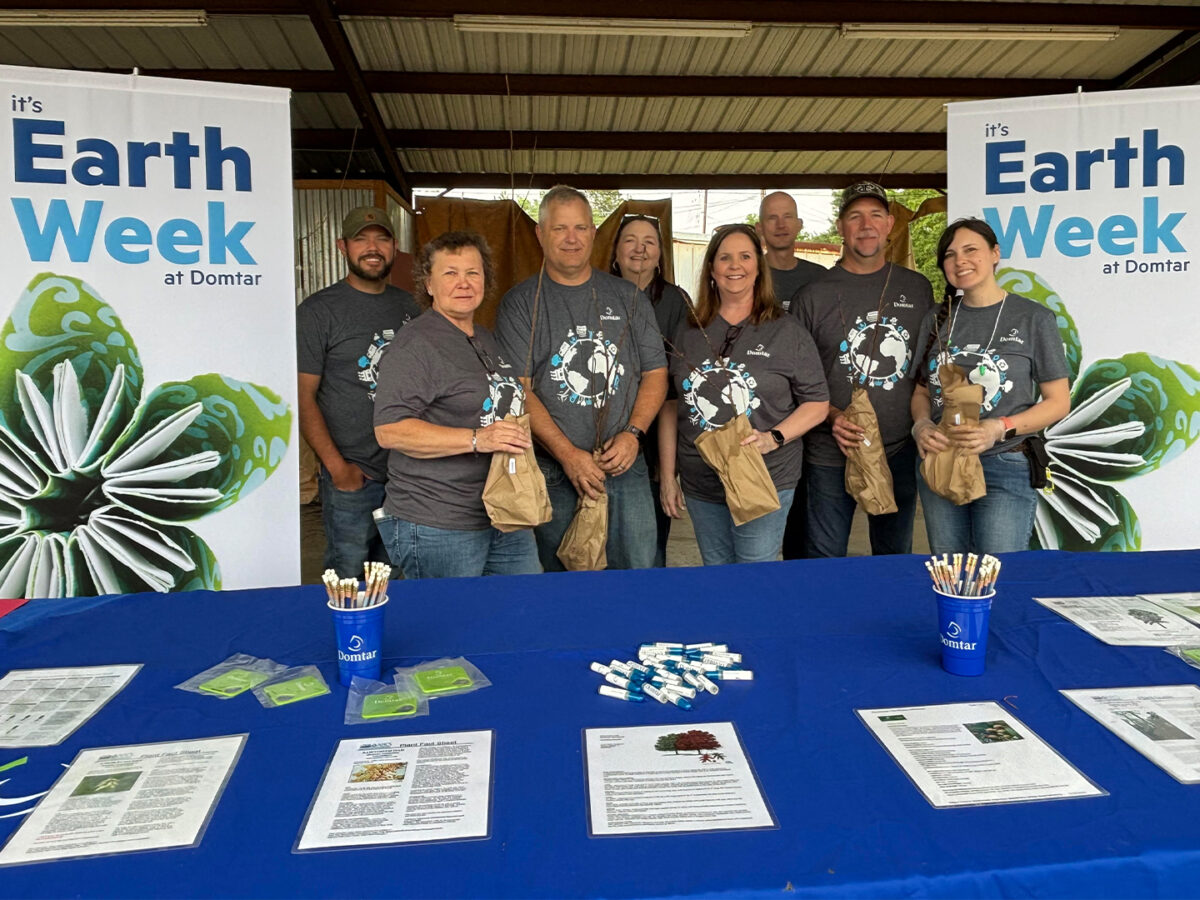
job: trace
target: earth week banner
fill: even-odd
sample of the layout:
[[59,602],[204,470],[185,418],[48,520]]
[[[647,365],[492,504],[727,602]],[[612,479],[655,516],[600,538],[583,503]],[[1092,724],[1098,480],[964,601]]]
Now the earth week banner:
[[[1188,450],[1200,434],[1200,256],[1200,87],[1188,87],[950,104],[947,153],[950,219],[974,215],[988,220],[1001,245],[1000,282],[1009,290],[1042,303],[1055,312],[1072,376],[1071,413],[1047,432],[1054,492],[1040,496],[1034,540],[1041,547],[1086,550],[1172,549],[1200,547],[1200,450]],[[987,364],[971,377],[984,383],[987,398],[1006,389],[1003,369]]]
[[293,264],[289,103],[284,90],[0,66],[5,121],[0,127],[0,236],[0,598],[73,596],[293,584],[299,581]]

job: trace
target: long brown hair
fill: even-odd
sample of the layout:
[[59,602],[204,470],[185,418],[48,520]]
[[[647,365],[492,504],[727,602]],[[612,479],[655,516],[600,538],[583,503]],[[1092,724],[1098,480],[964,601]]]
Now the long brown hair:
[[757,325],[776,319],[783,313],[776,299],[765,255],[758,236],[750,225],[739,223],[716,228],[705,253],[701,271],[698,295],[694,310],[689,310],[689,319],[702,327],[707,327],[718,314],[720,306],[719,292],[712,275],[714,261],[721,245],[727,238],[735,234],[742,234],[748,238],[757,251],[757,272],[754,288],[753,304],[749,318],[750,324]]

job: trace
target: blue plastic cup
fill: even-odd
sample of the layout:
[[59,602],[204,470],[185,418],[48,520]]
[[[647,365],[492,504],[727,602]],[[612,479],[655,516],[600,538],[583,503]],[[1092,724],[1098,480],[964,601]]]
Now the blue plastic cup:
[[380,681],[382,656],[383,611],[388,598],[384,597],[377,605],[366,609],[345,609],[334,606],[331,602],[327,604],[333,613],[336,637],[340,684],[349,687],[355,676]]
[[976,676],[984,673],[991,604],[996,592],[980,597],[961,597],[945,594],[936,590],[938,603],[938,626],[942,655],[942,666],[949,673],[965,676]]

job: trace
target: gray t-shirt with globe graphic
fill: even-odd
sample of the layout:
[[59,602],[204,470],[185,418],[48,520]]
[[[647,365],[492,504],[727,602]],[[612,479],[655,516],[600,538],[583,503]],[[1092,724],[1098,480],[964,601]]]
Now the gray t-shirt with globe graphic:
[[[483,428],[510,414],[517,416],[524,414],[524,390],[516,376],[516,369],[500,351],[493,336],[482,325],[475,325],[473,340],[437,311],[432,309],[403,328],[380,363],[374,411],[374,425],[381,426],[411,418],[451,428]],[[492,454],[470,452],[435,458],[417,458],[396,450],[389,450],[385,512],[418,524],[453,530],[481,530],[491,525],[481,497]]]
[[[866,387],[878,420],[886,452],[891,455],[909,441],[912,423],[910,404],[918,364],[913,357],[923,350],[927,336],[920,331],[922,320],[932,306],[932,289],[927,279],[920,273],[889,263],[873,274],[857,275],[835,265],[823,278],[804,286],[790,310],[814,338],[829,386],[831,405],[843,410],[849,404],[854,387]],[[815,465],[842,466],[845,460],[826,422],[811,431],[808,446],[809,461]]]
[[[685,494],[712,503],[725,503],[724,490],[717,473],[702,460],[694,442],[701,433],[721,427],[738,415],[748,415],[753,428],[764,432],[775,428],[803,402],[827,400],[828,394],[819,358],[810,336],[788,315],[757,325],[742,322],[740,331],[718,315],[704,330],[685,321],[676,334],[674,344],[682,355],[671,360],[672,383],[678,398],[677,467]],[[777,491],[794,489],[802,473],[803,442],[797,439],[767,454],[764,459]]]
[[[496,335],[503,353],[522,377],[529,376],[535,392],[555,423],[576,448],[594,450],[598,416],[604,418],[600,444],[626,428],[644,372],[667,367],[663,343],[649,299],[630,282],[594,269],[588,281],[580,285],[563,285],[542,274],[540,298],[537,274],[510,289],[501,301],[496,320]],[[531,372],[524,372],[532,333]],[[537,301],[537,328],[532,327],[535,297]]]
[[[938,369],[940,363],[949,361],[965,371],[970,383],[983,385],[980,419],[1017,415],[1040,401],[1040,384],[1068,377],[1070,373],[1054,313],[1043,305],[1017,294],[1007,293],[1002,304],[973,309],[960,301],[955,303],[953,315],[940,325],[940,341],[935,341],[921,361],[929,381],[932,420],[941,422],[943,401]],[[1020,435],[1005,442],[999,442],[982,455],[988,456],[1011,450],[1023,442],[1027,436]],[[932,336],[937,313],[935,309],[928,314],[923,325],[924,333]]]

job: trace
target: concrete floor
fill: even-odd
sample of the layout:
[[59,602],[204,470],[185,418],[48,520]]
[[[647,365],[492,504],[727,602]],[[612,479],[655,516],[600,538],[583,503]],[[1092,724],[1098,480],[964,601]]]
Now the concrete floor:
[[[315,501],[301,507],[301,555],[303,583],[318,583],[323,570],[324,536],[319,503]],[[690,520],[686,518],[673,523],[667,551],[667,563],[669,567],[697,566],[701,565],[699,554]],[[866,516],[861,511],[856,514],[849,544],[849,556],[870,555]],[[928,545],[921,508],[918,503],[914,532],[913,549],[915,553],[928,554]]]

